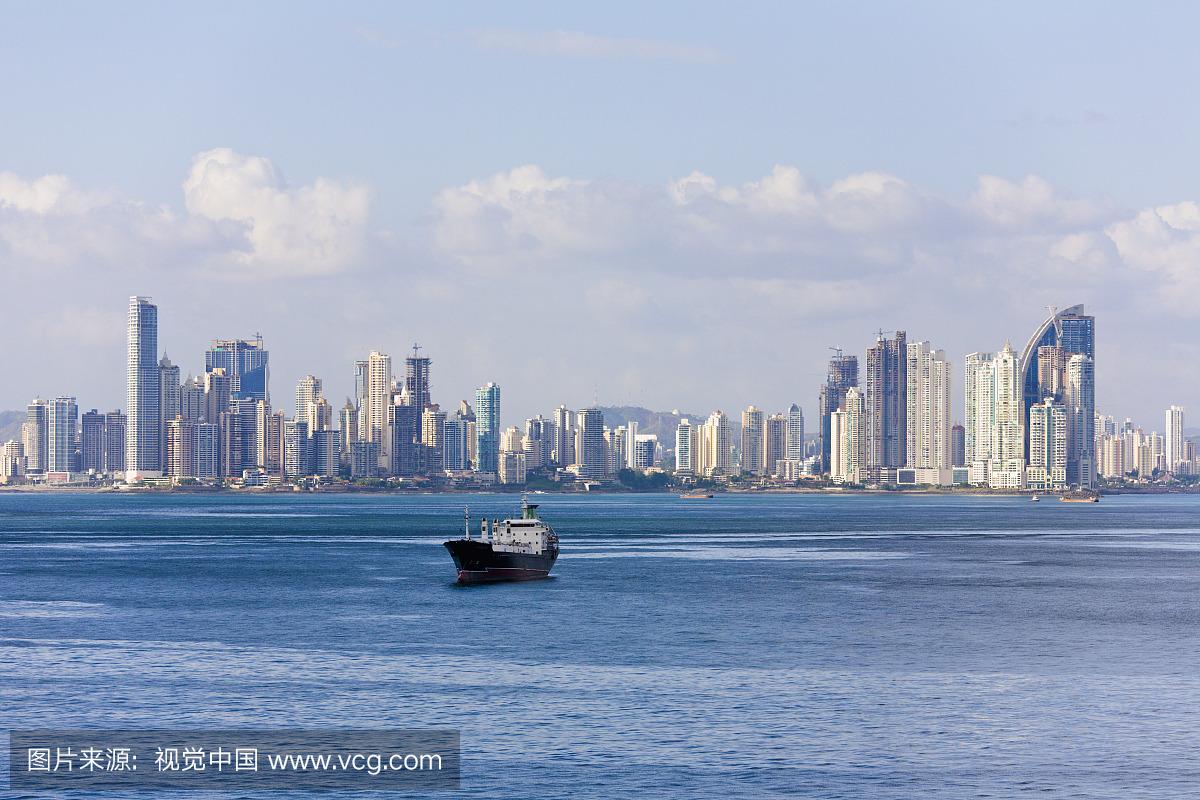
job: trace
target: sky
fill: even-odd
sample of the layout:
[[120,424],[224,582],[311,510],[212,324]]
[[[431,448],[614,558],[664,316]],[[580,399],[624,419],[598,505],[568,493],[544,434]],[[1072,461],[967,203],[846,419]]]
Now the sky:
[[1160,431],[1168,405],[1200,406],[1200,148],[1200,104],[1195,103],[1200,5],[1177,3],[842,4],[764,3],[448,4],[159,4],[0,4],[0,338],[0,409],[22,409],[33,397],[75,396],[82,409],[125,407],[127,298],[148,295],[159,305],[159,346],[185,374],[202,372],[209,341],[262,335],[271,354],[272,403],[291,414],[298,380],[315,374],[336,408],[353,389],[352,362],[375,350],[390,354],[397,372],[415,343],[432,359],[432,399],[451,410],[489,380],[501,385],[501,424],[508,426],[563,405],[636,405],[695,414],[814,407],[832,347],[862,357],[880,331],[906,330],[909,342],[927,340],[953,362],[960,419],[963,355],[1022,346],[1051,308],[1084,303],[1097,318],[1097,410]]

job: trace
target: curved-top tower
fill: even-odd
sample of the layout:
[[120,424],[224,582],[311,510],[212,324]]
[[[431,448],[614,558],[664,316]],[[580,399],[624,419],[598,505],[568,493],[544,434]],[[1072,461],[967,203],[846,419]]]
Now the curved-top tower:
[[[1023,388],[1023,422],[1025,429],[1025,457],[1028,462],[1029,454],[1028,424],[1030,408],[1049,396],[1060,401],[1065,398],[1059,396],[1066,381],[1051,381],[1047,379],[1055,370],[1040,368],[1040,349],[1046,347],[1059,348],[1055,351],[1046,351],[1046,355],[1062,361],[1063,368],[1073,355],[1083,355],[1094,362],[1094,336],[1095,318],[1085,314],[1085,305],[1079,304],[1064,309],[1052,315],[1035,331],[1022,352],[1019,364],[1021,384]],[[1086,459],[1092,448],[1091,444],[1083,442],[1082,437],[1076,446],[1081,452],[1069,454],[1069,460],[1080,464],[1076,476],[1069,476],[1068,480],[1090,488],[1092,481],[1084,473],[1087,468]],[[1094,407],[1081,407],[1076,412],[1080,417],[1092,415]],[[1092,391],[1089,385],[1087,395],[1091,397]]]

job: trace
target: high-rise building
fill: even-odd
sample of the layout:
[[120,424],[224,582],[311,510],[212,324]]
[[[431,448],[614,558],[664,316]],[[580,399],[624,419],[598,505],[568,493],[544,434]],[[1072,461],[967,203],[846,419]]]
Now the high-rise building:
[[0,478],[5,479],[1,482],[8,482],[15,478],[22,478],[26,472],[26,463],[23,443],[15,440],[11,440],[0,446]]
[[1165,454],[1166,468],[1174,474],[1184,474],[1180,469],[1180,463],[1188,461],[1185,450],[1186,439],[1184,426],[1185,420],[1185,408],[1181,406],[1172,406],[1166,411],[1165,444]]
[[653,434],[637,435],[634,445],[634,469],[646,471],[656,466],[656,454],[658,447],[657,435]]
[[675,473],[684,476],[697,474],[696,457],[696,430],[688,418],[681,418],[676,431],[675,444]]
[[421,410],[414,406],[399,402],[400,398],[396,394],[391,410],[391,456],[389,468],[391,474],[395,476],[408,477],[424,472],[425,466],[425,448],[420,438],[421,432]]
[[1124,437],[1113,434],[1105,434],[1100,439],[1100,446],[1098,451],[1101,475],[1107,479],[1122,479],[1126,472],[1124,454]]
[[306,475],[311,473],[309,454],[309,437],[305,421],[291,420],[284,423],[284,471],[287,476],[292,477]]
[[852,388],[847,391],[844,410],[839,412],[837,425],[841,439],[838,448],[841,462],[838,466],[839,474],[846,482],[857,483],[865,483],[868,478],[868,439],[869,423],[864,394],[856,388]]
[[200,422],[194,424],[195,450],[196,463],[194,477],[205,480],[217,479],[220,475],[220,446],[219,427],[216,423]]
[[232,381],[223,368],[216,368],[204,375],[204,392],[203,409],[199,419],[210,424],[219,424],[221,414],[226,413],[231,406]]
[[499,423],[500,387],[491,381],[477,390],[475,411],[476,419],[476,472],[494,474],[498,474],[499,440],[500,430]]
[[41,474],[46,472],[49,464],[48,443],[49,410],[46,401],[36,399],[29,404],[27,411],[27,420],[24,427],[23,447],[26,461],[26,474]]
[[166,462],[167,426],[180,415],[181,397],[180,368],[172,364],[165,352],[159,363],[159,378],[160,414],[159,418],[160,450],[164,458],[163,469],[165,473],[169,469]]
[[589,407],[578,412],[577,423],[581,447],[579,451],[577,461],[580,477],[591,479],[603,478],[607,471],[607,460],[605,456],[604,427],[603,411],[596,407]]
[[1063,490],[1067,484],[1068,411],[1066,407],[1048,397],[1044,402],[1031,408],[1029,422],[1030,460],[1026,475],[1026,484],[1028,488],[1047,490]]
[[128,321],[128,370],[126,466],[126,479],[131,482],[146,477],[160,477],[162,473],[162,461],[160,447],[160,378],[157,351],[157,307],[148,297],[130,297]]
[[787,434],[785,459],[792,461],[802,461],[804,457],[804,419],[801,407],[793,403],[789,408],[787,420]]
[[987,481],[992,488],[1019,489],[1024,487],[1025,444],[1027,416],[1025,416],[1022,391],[1021,363],[1010,343],[1006,343],[1005,349],[998,353],[987,373],[981,373],[981,390],[989,384],[992,391],[989,402],[991,423],[989,433],[991,442],[987,470]]
[[408,393],[410,404],[415,406],[422,411],[432,405],[430,390],[430,372],[431,358],[419,356],[419,347],[414,345],[413,355],[406,358],[406,374],[405,387]]
[[447,417],[446,413],[431,407],[426,407],[422,413],[421,424],[422,441],[425,448],[425,468],[427,472],[440,473],[445,469],[445,425]]
[[[990,435],[991,423],[989,419],[979,420],[980,408],[978,403],[979,391],[978,382],[981,368],[990,369],[996,354],[989,352],[975,352],[967,355],[964,360],[965,406],[964,437],[965,464],[969,465],[977,461],[986,462],[990,457]],[[990,432],[988,436],[980,437],[978,433],[981,423],[985,430]],[[985,394],[991,397],[991,388]]]
[[554,411],[555,437],[552,459],[561,469],[575,464],[574,440],[575,418],[573,412],[567,409],[564,404]]
[[731,448],[731,434],[727,416],[719,410],[713,413],[699,431],[699,466],[704,476],[711,477],[727,476],[731,474],[732,465]]
[[759,476],[766,474],[765,439],[765,422],[763,412],[753,405],[742,413],[741,452],[741,470],[743,474],[751,474]]
[[308,426],[309,433],[325,429],[318,426],[316,405],[322,401],[322,380],[311,375],[307,375],[298,382],[296,393],[296,401],[295,420],[305,422]]
[[470,422],[462,413],[457,413],[452,416],[448,416],[444,425],[444,469],[456,471],[471,469],[471,459],[470,455],[471,447],[470,440],[474,438]]
[[80,421],[80,447],[79,472],[104,473],[104,439],[106,415],[93,409],[89,412],[82,413]]
[[78,413],[75,397],[60,396],[48,402],[47,451],[48,459],[47,472],[71,472],[78,471],[78,464],[76,458],[76,436]]
[[786,460],[786,435],[788,419],[782,414],[776,414],[768,417],[765,422],[764,450],[765,454],[765,473],[771,475],[779,475],[779,462]]
[[905,331],[896,331],[894,340],[888,341],[880,334],[876,344],[867,350],[865,377],[865,405],[867,417],[867,466],[874,470],[905,466],[907,459],[908,368],[909,364]]
[[168,423],[167,451],[167,465],[166,474],[172,478],[195,477],[197,462],[195,432],[196,424],[180,415]]
[[830,429],[830,413],[844,407],[845,396],[848,389],[858,387],[858,364],[856,356],[845,356],[838,350],[838,355],[830,360],[826,385],[821,388],[818,407],[821,423],[821,471],[826,472],[830,471],[832,433]]
[[1091,490],[1095,487],[1097,469],[1095,447],[1094,363],[1091,357],[1081,354],[1072,354],[1067,360],[1064,396],[1063,400],[1066,406],[1068,430],[1066,455],[1067,483]]
[[349,397],[339,413],[339,422],[340,448],[344,459],[348,459],[352,449],[353,444],[359,441],[359,409]]
[[357,436],[357,441],[364,441],[368,440],[367,429],[367,412],[370,381],[369,374],[369,360],[354,361],[355,389],[354,401],[358,414],[358,422],[359,428]]
[[921,469],[951,469],[950,434],[952,423],[951,394],[952,384],[951,364],[946,359],[944,350],[933,351],[927,341],[908,344],[907,362],[907,424],[906,443],[909,467]]
[[188,378],[180,385],[179,411],[178,413],[188,420],[194,422],[200,421],[204,413],[204,379],[194,377],[189,374]]
[[951,429],[951,462],[953,467],[967,467],[965,439],[965,427],[956,423]]
[[269,391],[269,352],[264,349],[261,336],[253,340],[212,340],[211,349],[206,352],[206,373],[221,367],[231,379],[231,399],[270,402]]
[[[1057,379],[1061,387],[1060,370],[1073,354],[1083,355],[1095,361],[1094,333],[1095,318],[1086,314],[1083,304],[1069,307],[1053,314],[1033,333],[1020,356],[1020,380],[1023,408],[1021,417],[1027,421],[1029,409],[1047,397],[1061,399],[1061,389],[1056,396],[1054,383]],[[1026,436],[1023,457],[1028,460],[1028,430]],[[1078,457],[1071,453],[1069,445],[1068,461],[1077,461]],[[1043,355],[1053,363],[1043,368]],[[1047,347],[1058,349],[1042,350]],[[1049,382],[1043,386],[1043,379]]]
[[391,460],[392,400],[391,394],[392,374],[390,356],[372,350],[367,363],[367,383],[366,412],[360,414],[360,419],[366,417],[363,440],[378,444],[378,469],[385,473],[390,467]]

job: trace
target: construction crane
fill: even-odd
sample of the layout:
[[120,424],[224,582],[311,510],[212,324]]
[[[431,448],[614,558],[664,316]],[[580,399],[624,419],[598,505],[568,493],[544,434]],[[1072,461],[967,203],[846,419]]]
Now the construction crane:
[[838,359],[842,359],[842,349],[839,347],[829,347],[828,349],[835,351]]
[[896,331],[883,331],[881,328],[877,333],[878,339],[883,339],[886,334],[892,334]]

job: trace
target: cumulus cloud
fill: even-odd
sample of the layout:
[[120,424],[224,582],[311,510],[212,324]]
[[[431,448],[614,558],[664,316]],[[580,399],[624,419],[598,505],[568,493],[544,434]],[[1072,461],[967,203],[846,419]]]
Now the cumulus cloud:
[[468,33],[478,48],[485,49],[511,50],[546,56],[564,56],[592,59],[652,60],[669,60],[717,63],[730,60],[728,54],[714,48],[630,38],[608,37],[558,29],[551,31],[522,31],[499,29],[487,29]]
[[370,191],[365,185],[346,185],[324,178],[299,188],[290,187],[269,159],[242,156],[224,147],[196,155],[184,185],[185,213],[124,198],[112,190],[84,190],[62,175],[48,175],[28,180],[9,172],[0,172],[0,255],[10,267],[92,271],[101,268],[127,274],[142,270],[163,270],[244,277],[326,275],[349,269],[361,257],[367,238]]

